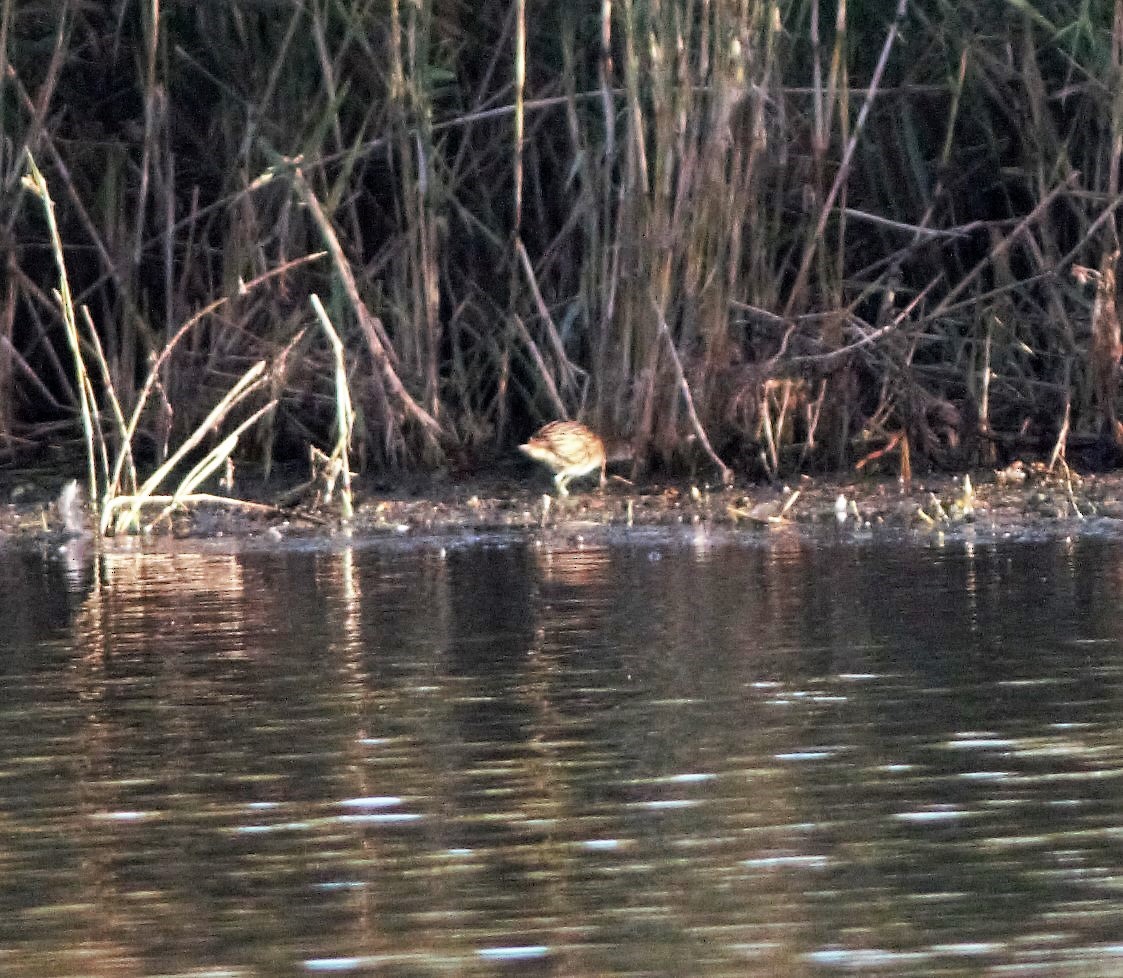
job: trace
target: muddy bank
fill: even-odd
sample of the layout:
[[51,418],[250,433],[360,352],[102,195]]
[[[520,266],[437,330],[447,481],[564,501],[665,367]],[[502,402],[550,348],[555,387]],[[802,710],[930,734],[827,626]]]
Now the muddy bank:
[[[455,539],[528,534],[551,540],[593,540],[643,530],[709,529],[722,535],[751,537],[780,529],[841,532],[852,535],[904,534],[920,540],[961,536],[984,539],[1123,532],[1123,474],[1089,475],[1018,467],[1004,472],[980,471],[966,477],[934,476],[903,485],[895,480],[800,479],[787,486],[753,485],[718,486],[688,483],[632,485],[613,478],[604,490],[580,484],[568,498],[545,493],[546,481],[532,477],[453,482],[418,479],[392,487],[359,481],[355,488],[355,516],[348,524],[341,520],[338,496],[327,502],[313,494],[289,504],[290,491],[243,494],[255,507],[210,502],[182,508],[141,536],[155,543],[191,540],[253,541],[266,546],[290,541]],[[0,478],[0,545],[59,541],[75,535],[75,520],[93,526],[88,507],[65,514],[56,502],[65,480],[60,476]],[[145,512],[150,521],[159,511],[155,509]]]

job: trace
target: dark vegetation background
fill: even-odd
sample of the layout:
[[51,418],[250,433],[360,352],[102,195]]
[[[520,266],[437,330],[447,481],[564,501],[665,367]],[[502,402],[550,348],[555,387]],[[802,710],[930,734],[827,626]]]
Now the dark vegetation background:
[[730,467],[755,475],[849,466],[888,445],[941,468],[1001,463],[1019,453],[1115,443],[1114,268],[1123,120],[1123,3],[1106,0],[870,0],[609,0],[561,3],[543,0],[0,0],[0,460],[26,460],[47,445],[81,445],[81,399],[58,297],[59,273],[41,204],[24,178],[32,156],[51,190],[73,299],[91,314],[79,331],[84,356],[99,338],[109,377],[90,368],[93,397],[104,408],[111,388],[127,417],[150,370],[155,382],[143,404],[133,450],[151,464],[188,436],[251,363],[265,361],[267,382],[243,415],[274,397],[278,403],[242,435],[239,455],[265,467],[331,441],[336,408],[331,348],[309,301],[316,292],[344,342],[360,465],[473,468],[501,456],[542,421],[568,415],[632,442],[645,464],[706,466],[706,444]]

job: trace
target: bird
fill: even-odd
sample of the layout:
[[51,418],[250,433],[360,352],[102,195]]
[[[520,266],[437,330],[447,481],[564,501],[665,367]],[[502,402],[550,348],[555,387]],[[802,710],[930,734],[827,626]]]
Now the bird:
[[573,479],[588,475],[599,468],[601,488],[605,486],[607,457],[604,440],[588,427],[576,421],[553,421],[540,428],[526,443],[519,446],[521,452],[545,465],[555,473],[554,480],[560,496],[569,496],[567,484]]

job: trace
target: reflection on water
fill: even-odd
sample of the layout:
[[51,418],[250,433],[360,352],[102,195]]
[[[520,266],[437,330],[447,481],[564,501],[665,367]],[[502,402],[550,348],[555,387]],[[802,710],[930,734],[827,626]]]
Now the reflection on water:
[[8,555],[0,560],[0,967],[5,975],[677,975],[1123,975],[1123,773],[1122,545],[1104,541],[929,550],[815,544],[783,533],[758,546],[695,546],[663,540],[570,550],[519,544],[389,551],[106,554],[91,564]]

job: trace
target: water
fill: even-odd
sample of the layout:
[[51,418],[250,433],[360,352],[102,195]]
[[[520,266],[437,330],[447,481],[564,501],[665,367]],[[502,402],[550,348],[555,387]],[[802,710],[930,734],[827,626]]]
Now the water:
[[10,554],[0,557],[0,974],[18,976],[556,975],[560,976],[1123,975],[1123,622],[1119,616],[1123,545],[1105,540],[942,548],[838,545],[777,533],[746,544],[696,546],[659,537],[611,546],[538,547],[517,542],[443,548],[107,554],[95,562]]

